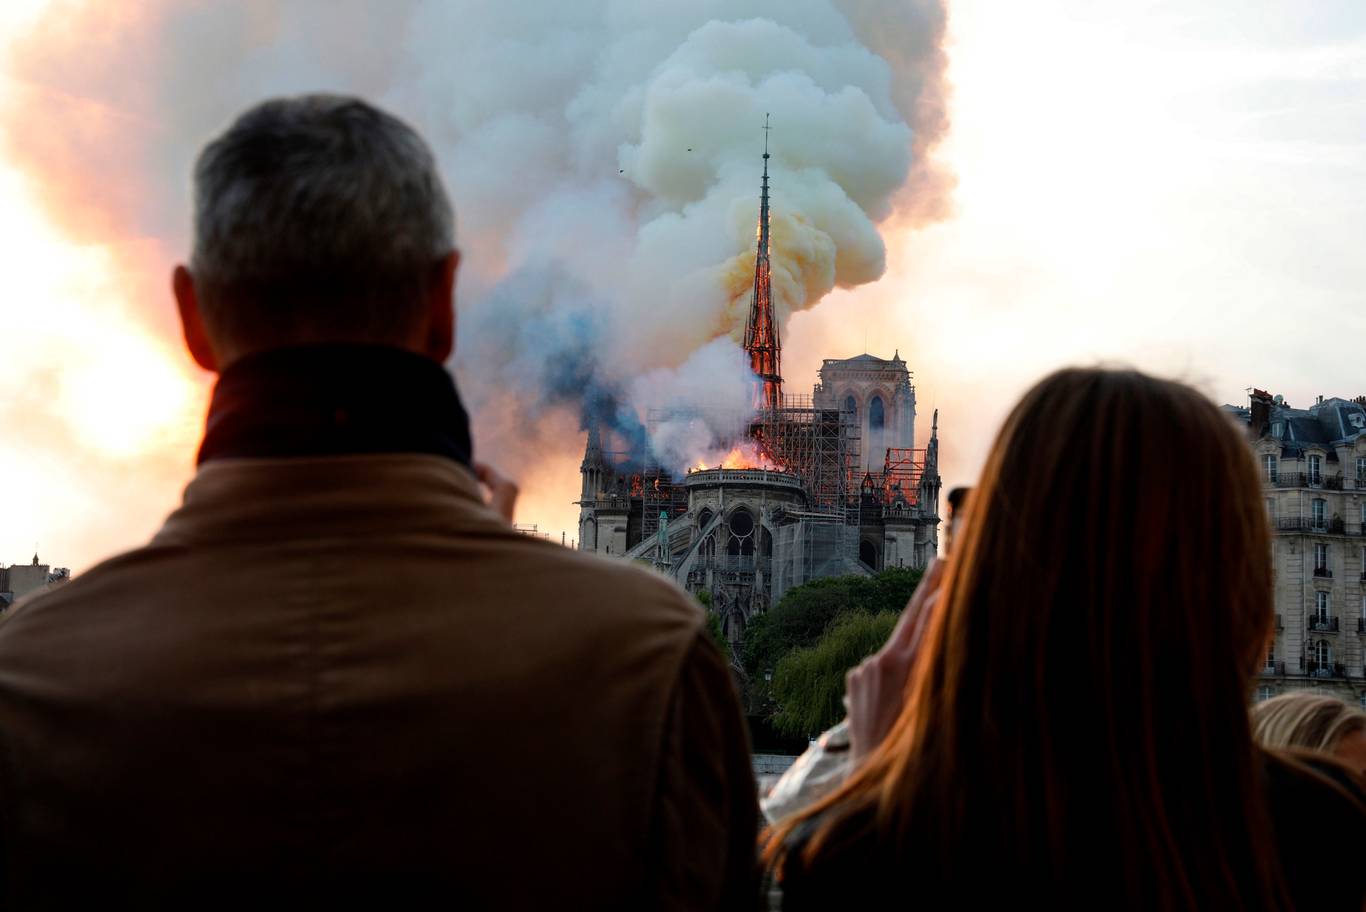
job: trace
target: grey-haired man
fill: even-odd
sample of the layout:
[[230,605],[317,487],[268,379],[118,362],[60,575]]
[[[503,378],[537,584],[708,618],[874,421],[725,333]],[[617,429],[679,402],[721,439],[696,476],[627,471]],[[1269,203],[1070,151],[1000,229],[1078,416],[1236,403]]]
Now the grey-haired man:
[[15,606],[0,621],[0,865],[8,908],[171,908],[447,904],[467,908],[715,908],[754,905],[756,804],[743,721],[726,666],[708,640],[700,611],[677,587],[649,573],[515,534],[507,521],[513,490],[474,462],[467,420],[444,362],[454,347],[455,222],[432,157],[422,139],[401,121],[354,98],[310,96],[269,101],[248,111],[203,151],[195,170],[195,244],[190,266],[176,268],[173,286],[191,356],[218,377],[195,476],[180,507],[148,545],[107,561],[60,589]]

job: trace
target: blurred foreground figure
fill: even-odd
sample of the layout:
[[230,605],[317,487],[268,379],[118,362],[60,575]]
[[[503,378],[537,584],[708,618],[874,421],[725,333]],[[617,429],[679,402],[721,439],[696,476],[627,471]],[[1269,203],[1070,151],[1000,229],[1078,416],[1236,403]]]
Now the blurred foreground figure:
[[652,574],[519,535],[508,524],[514,491],[492,471],[473,464],[467,419],[444,363],[453,349],[456,257],[452,213],[427,145],[402,122],[355,99],[314,96],[268,102],[246,113],[203,151],[195,170],[195,247],[190,267],[177,269],[173,284],[189,349],[199,365],[219,373],[194,481],[151,544],[103,563],[68,586],[13,608],[0,623],[0,847],[5,908],[410,908],[418,902],[461,908],[728,908],[754,899],[756,806],[745,731],[727,667],[705,635],[701,610],[681,591]]
[[1361,909],[1366,880],[1351,872],[1323,870],[1321,845],[1345,858],[1366,857],[1366,805],[1351,772],[1327,759],[1299,760],[1254,747],[1245,703],[1273,626],[1269,531],[1256,471],[1245,441],[1217,408],[1186,386],[1124,371],[1068,370],[1049,376],[1027,394],[1005,423],[967,507],[966,520],[934,593],[918,592],[886,647],[848,676],[850,747],[866,756],[840,788],[779,822],[768,845],[768,860],[780,868],[786,909],[873,908],[883,896],[926,908],[1175,909]]
[[1275,748],[1297,748],[1334,755],[1345,764],[1366,776],[1366,713],[1351,707],[1338,698],[1305,691],[1294,691],[1257,704],[1252,711],[1254,736],[1263,746]]

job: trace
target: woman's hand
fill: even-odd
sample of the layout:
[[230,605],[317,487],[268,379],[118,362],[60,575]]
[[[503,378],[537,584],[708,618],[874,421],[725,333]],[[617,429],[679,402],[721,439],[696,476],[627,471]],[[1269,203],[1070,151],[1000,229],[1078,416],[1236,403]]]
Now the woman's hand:
[[885,645],[846,674],[846,704],[851,760],[856,767],[881,744],[902,710],[908,677],[930,616],[938,600],[944,562],[936,559],[930,565]]

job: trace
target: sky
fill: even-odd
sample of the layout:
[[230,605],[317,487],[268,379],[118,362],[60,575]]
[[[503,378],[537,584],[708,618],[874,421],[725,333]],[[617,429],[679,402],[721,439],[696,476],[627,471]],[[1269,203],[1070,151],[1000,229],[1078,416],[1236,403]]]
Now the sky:
[[[932,408],[940,409],[941,468],[946,487],[973,482],[1000,421],[1026,387],[1050,370],[1068,364],[1120,363],[1191,381],[1218,402],[1245,402],[1248,387],[1262,387],[1304,406],[1317,396],[1366,394],[1366,299],[1366,8],[1356,3],[1316,3],[1312,19],[1294,2],[951,2],[949,8],[950,132],[930,154],[957,178],[946,219],[912,226],[893,214],[882,225],[888,269],[879,281],[833,293],[785,327],[783,368],[789,389],[807,392],[822,358],[899,352],[915,373],[922,437]],[[0,159],[0,563],[27,562],[36,548],[45,562],[81,570],[149,538],[192,474],[194,449],[211,381],[180,351],[167,278],[174,256],[135,235],[79,236],[38,182],[15,159]],[[526,494],[517,518],[558,536],[576,525],[577,459],[570,444],[522,480]],[[0,4],[0,50],[51,9],[33,2]],[[0,96],[25,89],[0,54]],[[577,435],[571,422],[554,433]]]

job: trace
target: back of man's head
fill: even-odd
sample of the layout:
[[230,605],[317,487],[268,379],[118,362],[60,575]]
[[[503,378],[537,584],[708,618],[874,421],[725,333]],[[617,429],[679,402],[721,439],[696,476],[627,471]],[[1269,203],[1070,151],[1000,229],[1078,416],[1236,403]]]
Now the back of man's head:
[[344,341],[402,345],[420,331],[431,289],[454,245],[454,216],[430,150],[414,130],[396,118],[358,99],[331,95],[308,95],[266,101],[245,112],[201,153],[194,170],[194,245],[191,265],[200,318],[215,349],[242,353],[286,345]]

